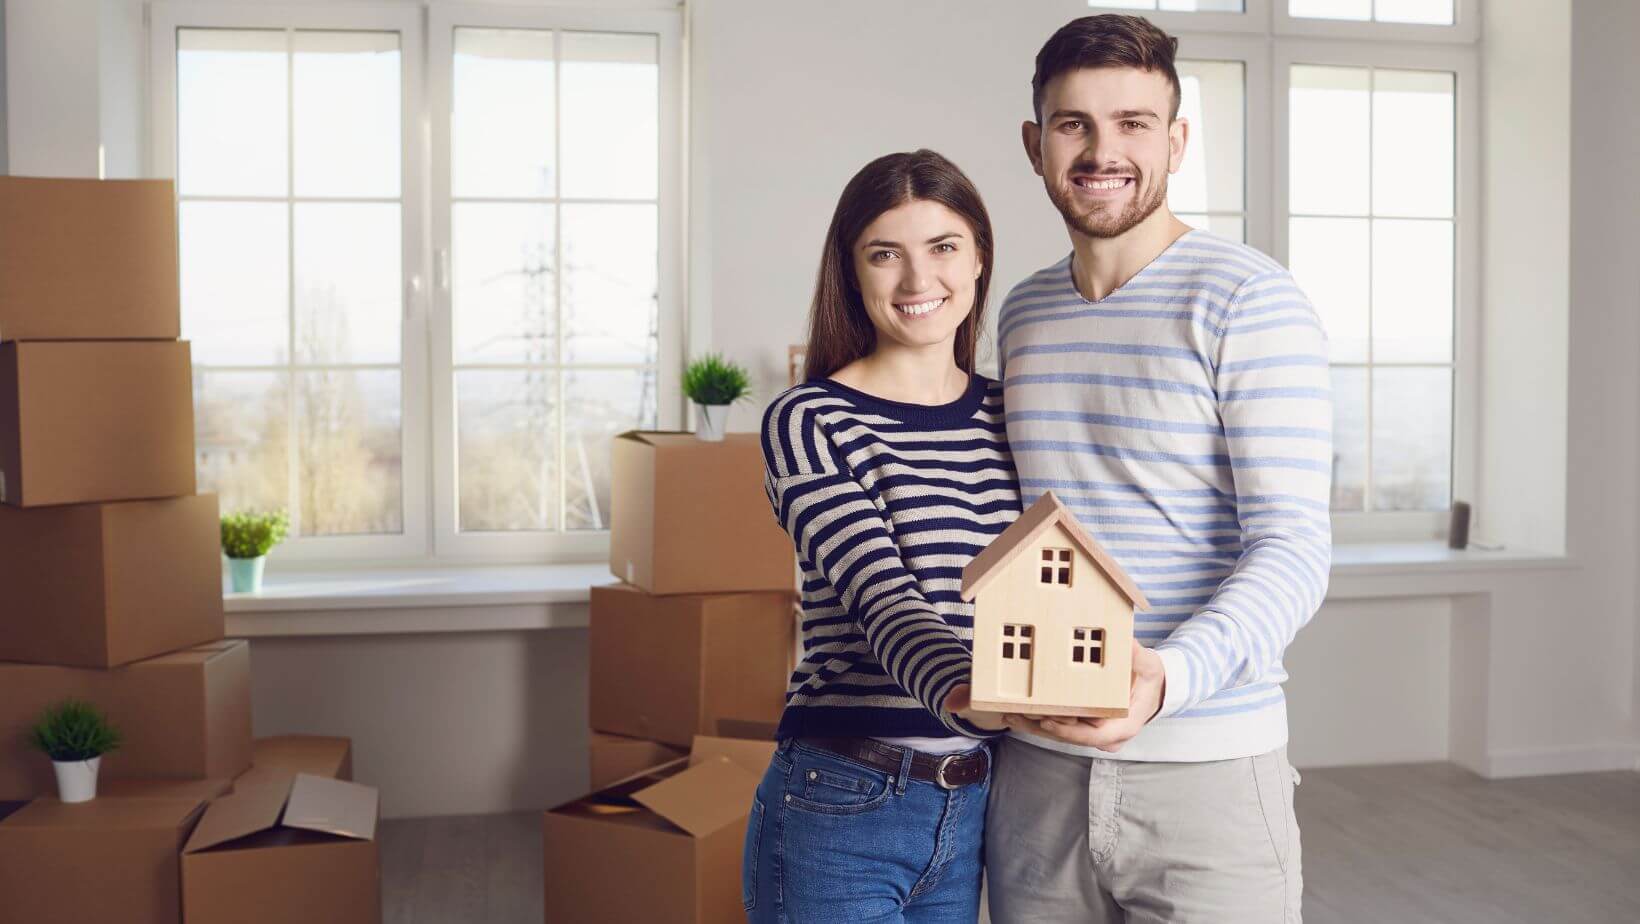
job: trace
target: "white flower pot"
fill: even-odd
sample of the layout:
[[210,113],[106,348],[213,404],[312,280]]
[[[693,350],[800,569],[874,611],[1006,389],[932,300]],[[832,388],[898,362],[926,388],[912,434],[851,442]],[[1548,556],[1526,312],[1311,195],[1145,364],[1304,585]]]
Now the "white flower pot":
[[696,424],[696,434],[699,439],[705,441],[722,441],[724,438],[730,405],[712,405],[696,404],[697,415]]
[[59,792],[59,800],[64,803],[80,803],[95,799],[100,756],[84,761],[53,761]]

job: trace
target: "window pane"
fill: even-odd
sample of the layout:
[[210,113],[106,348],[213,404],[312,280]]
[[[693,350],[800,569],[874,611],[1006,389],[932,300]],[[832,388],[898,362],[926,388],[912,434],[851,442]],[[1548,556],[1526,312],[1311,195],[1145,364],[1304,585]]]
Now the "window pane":
[[566,370],[565,435],[565,505],[566,529],[609,529],[610,477],[610,439],[619,433],[634,429],[652,429],[656,424],[656,369],[652,368],[627,370]]
[[1427,24],[1450,25],[1454,23],[1454,0],[1375,0],[1375,16],[1378,21]]
[[1179,61],[1178,68],[1181,85],[1180,117],[1189,121],[1188,145],[1179,173],[1168,178],[1168,205],[1176,212],[1240,212],[1244,210],[1245,96],[1243,66],[1240,62],[1206,61]]
[[193,362],[202,365],[259,365],[285,362],[289,357],[289,291],[287,207],[281,203],[183,201],[179,207],[180,273],[183,337],[191,341]]
[[561,36],[562,68],[563,196],[581,198],[655,199],[658,187],[658,144],[659,132],[657,42],[655,36],[565,32]]
[[1340,215],[1366,215],[1369,203],[1369,71],[1363,68],[1299,66],[1291,69],[1290,114],[1290,212],[1297,214]]
[[288,188],[288,70],[287,37],[284,31],[187,29],[178,30],[177,87],[177,144],[179,194],[186,195],[284,196]]
[[549,369],[511,371],[465,371],[456,373],[459,503],[459,521],[462,531],[546,530],[558,527],[557,372]]
[[1157,0],[1088,0],[1088,6],[1096,8],[1155,10]]
[[652,363],[658,360],[658,225],[655,205],[564,205],[563,214],[565,277],[565,361],[580,363]]
[[452,208],[452,296],[456,362],[556,362],[556,286],[553,206],[532,204],[455,203]]
[[1412,217],[1452,217],[1455,164],[1454,157],[1454,74],[1439,72],[1380,70],[1374,72],[1373,115],[1373,205],[1375,214]]
[[302,536],[401,532],[402,528],[402,455],[400,377],[397,371],[332,370],[296,373],[298,478]]
[[1373,369],[1372,500],[1373,510],[1444,510],[1450,506],[1452,423],[1452,371],[1448,368],[1379,368]]
[[1359,367],[1331,369],[1334,414],[1333,441],[1332,509],[1341,512],[1358,512],[1364,510],[1365,496],[1365,469],[1367,445],[1367,370]]
[[295,32],[293,65],[295,190],[298,196],[398,197],[400,193],[400,65],[399,36],[394,32]]
[[1163,11],[1210,12],[1234,12],[1239,13],[1244,11],[1244,0],[1159,0],[1157,8]]
[[1245,222],[1242,216],[1226,216],[1220,215],[1212,216],[1189,214],[1179,214],[1175,216],[1190,226],[1203,230],[1222,238],[1245,243]]
[[398,204],[332,203],[297,203],[295,208],[296,330],[298,362],[319,364],[398,363],[401,351],[400,331],[402,318],[400,208]]
[[457,28],[454,35],[452,122],[452,192],[457,197],[551,196],[556,194],[553,35],[550,31]]
[[1453,353],[1454,303],[1453,223],[1440,221],[1375,220],[1373,230],[1373,281],[1372,298],[1373,358],[1375,362],[1451,362]]
[[193,374],[193,397],[195,409],[195,450],[199,492],[219,494],[222,512],[290,510],[287,389],[285,373],[214,372],[196,368]]
[[1369,220],[1294,218],[1289,223],[1289,265],[1296,281],[1311,300],[1320,317],[1329,341],[1331,359],[1335,362],[1364,362],[1368,359]]
[[1296,17],[1369,21],[1372,17],[1372,8],[1374,0],[1288,0],[1289,15]]

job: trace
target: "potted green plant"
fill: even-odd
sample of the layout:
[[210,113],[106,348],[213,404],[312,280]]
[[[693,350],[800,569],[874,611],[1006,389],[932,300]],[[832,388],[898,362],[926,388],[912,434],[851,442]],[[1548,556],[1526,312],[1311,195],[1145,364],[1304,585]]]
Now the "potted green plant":
[[288,531],[288,518],[284,511],[261,513],[250,511],[239,511],[221,518],[221,541],[223,551],[228,560],[233,591],[237,593],[255,593],[260,592],[266,558],[273,548],[285,539]]
[[717,354],[709,354],[689,364],[683,378],[683,392],[697,407],[696,436],[704,441],[721,441],[724,436],[729,408],[732,403],[750,396],[749,375],[744,367],[725,360]]
[[58,785],[60,802],[68,803],[84,802],[94,799],[101,756],[118,748],[120,744],[120,735],[101,712],[86,702],[70,699],[48,709],[43,713],[33,729],[33,744],[52,759]]

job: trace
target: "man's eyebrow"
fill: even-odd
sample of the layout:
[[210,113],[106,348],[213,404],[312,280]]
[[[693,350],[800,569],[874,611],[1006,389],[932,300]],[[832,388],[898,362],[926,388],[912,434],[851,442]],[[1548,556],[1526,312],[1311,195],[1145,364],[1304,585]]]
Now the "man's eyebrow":
[[1154,120],[1160,119],[1154,111],[1142,109],[1125,109],[1113,113],[1113,118],[1119,119],[1142,118],[1148,118]]
[[[882,240],[883,239],[873,239],[865,243],[862,247],[879,247],[896,248],[901,246],[898,242]],[[925,243],[930,244],[938,243],[945,240],[955,238],[961,238],[963,235],[959,232],[952,231],[944,233],[933,238],[928,239]]]

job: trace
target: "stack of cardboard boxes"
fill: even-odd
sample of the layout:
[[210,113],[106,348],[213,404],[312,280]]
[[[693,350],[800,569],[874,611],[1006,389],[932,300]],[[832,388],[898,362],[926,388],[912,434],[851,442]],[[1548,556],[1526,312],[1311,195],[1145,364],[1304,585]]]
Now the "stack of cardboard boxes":
[[544,820],[546,921],[724,922],[742,920],[740,854],[753,793],[773,750],[772,732],[782,710],[793,654],[794,555],[791,542],[775,521],[763,490],[763,462],[756,435],[732,434],[722,442],[704,442],[691,434],[639,432],[614,440],[610,569],[624,583],[592,589],[590,645],[590,765],[593,794],[547,812]]
[[[215,824],[215,844],[189,843],[201,818],[211,819],[238,777],[289,796],[285,822],[305,804],[320,802],[345,822],[325,837],[368,844],[373,866],[375,792],[347,783],[349,743],[344,739],[252,739],[248,643],[224,638],[217,499],[195,493],[190,345],[181,341],[174,198],[170,182],[63,180],[0,177],[0,779],[0,921],[178,923],[183,917],[182,881],[190,866],[200,867],[189,894],[224,891],[206,857],[243,820]],[[121,732],[123,745],[102,760],[99,798],[86,804],[60,804],[50,760],[31,748],[29,730],[44,709],[73,697],[102,709]],[[189,922],[264,920],[237,907],[231,914],[202,903]],[[380,894],[373,872],[367,884],[359,873],[352,892]],[[256,895],[235,882],[236,901]]]

